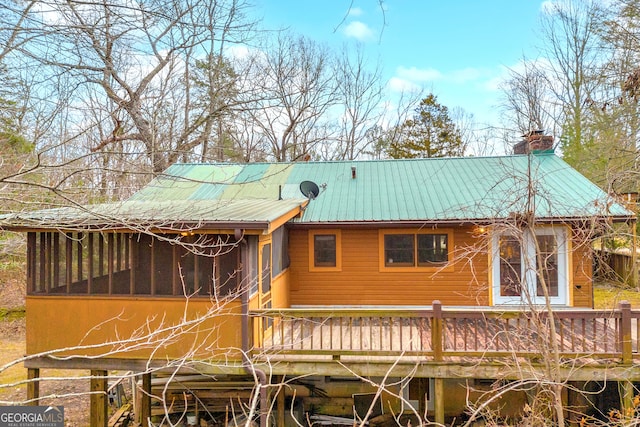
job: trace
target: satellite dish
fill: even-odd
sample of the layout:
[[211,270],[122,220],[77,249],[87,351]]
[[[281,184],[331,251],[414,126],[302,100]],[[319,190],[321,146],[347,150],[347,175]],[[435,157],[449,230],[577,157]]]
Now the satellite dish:
[[300,183],[300,190],[305,197],[312,199],[316,198],[319,194],[319,189],[318,185],[311,181],[304,181]]

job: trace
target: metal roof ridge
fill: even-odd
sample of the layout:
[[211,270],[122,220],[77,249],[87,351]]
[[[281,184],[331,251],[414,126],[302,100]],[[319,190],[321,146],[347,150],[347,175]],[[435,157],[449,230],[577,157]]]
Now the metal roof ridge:
[[[528,156],[528,154],[508,154],[506,155],[478,156],[442,157],[418,158],[384,159],[369,159],[347,160],[322,160],[302,162],[297,161],[273,162],[264,161],[244,163],[240,162],[236,163],[220,162],[185,162],[187,163],[177,162],[168,167],[175,165],[184,166],[226,166],[271,165],[279,164],[284,165],[324,164],[383,163],[408,162],[437,161],[480,160],[508,158],[523,158]],[[552,156],[565,161],[554,152],[549,151],[530,154],[535,157],[550,157]]]

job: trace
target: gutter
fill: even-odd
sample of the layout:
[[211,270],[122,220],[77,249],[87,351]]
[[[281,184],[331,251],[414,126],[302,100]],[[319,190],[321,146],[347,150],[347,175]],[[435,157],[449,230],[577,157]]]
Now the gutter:
[[267,391],[267,387],[268,381],[266,373],[263,370],[256,368],[249,358],[248,354],[250,350],[249,345],[249,322],[250,322],[248,309],[249,303],[248,299],[249,295],[248,289],[242,293],[242,301],[241,305],[242,315],[242,324],[241,331],[243,368],[247,374],[252,375],[259,385],[260,401],[260,427],[267,427],[267,410],[268,406]]
[[[346,221],[329,221],[305,222],[301,220],[294,220],[287,223],[290,228],[301,229],[341,228],[339,227],[362,228],[432,228],[458,226],[471,226],[499,224],[510,219],[503,217],[498,217],[494,218],[462,219],[449,219],[437,220],[433,219],[417,220],[376,220]],[[637,220],[636,216],[618,216],[588,215],[581,217],[536,217],[536,224],[547,224],[551,225],[556,224],[579,223],[596,218],[599,220],[609,220],[614,223],[624,223]]]

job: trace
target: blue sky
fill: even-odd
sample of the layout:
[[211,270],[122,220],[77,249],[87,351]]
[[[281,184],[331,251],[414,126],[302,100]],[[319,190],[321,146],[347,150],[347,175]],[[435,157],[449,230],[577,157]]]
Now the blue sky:
[[263,18],[264,25],[269,28],[287,27],[296,32],[332,46],[358,40],[364,44],[371,61],[379,60],[390,89],[395,90],[413,85],[423,87],[437,95],[439,102],[450,108],[459,107],[472,114],[477,122],[498,125],[499,82],[506,74],[508,68],[515,67],[525,54],[528,59],[536,59],[540,15],[544,0],[383,0],[384,14],[378,0],[337,0],[319,1],[297,0],[253,0],[258,12]]

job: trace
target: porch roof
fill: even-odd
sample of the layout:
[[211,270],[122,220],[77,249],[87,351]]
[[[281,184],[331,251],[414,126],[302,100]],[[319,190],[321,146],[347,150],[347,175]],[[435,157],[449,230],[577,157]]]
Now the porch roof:
[[131,200],[120,203],[100,204],[83,207],[67,207],[29,212],[14,213],[0,216],[0,227],[15,229],[115,229],[139,227],[164,230],[180,230],[197,228],[220,229],[246,229],[269,230],[275,224],[280,224],[299,214],[307,200],[299,198],[283,200],[194,200],[187,203],[179,200],[145,201]]

